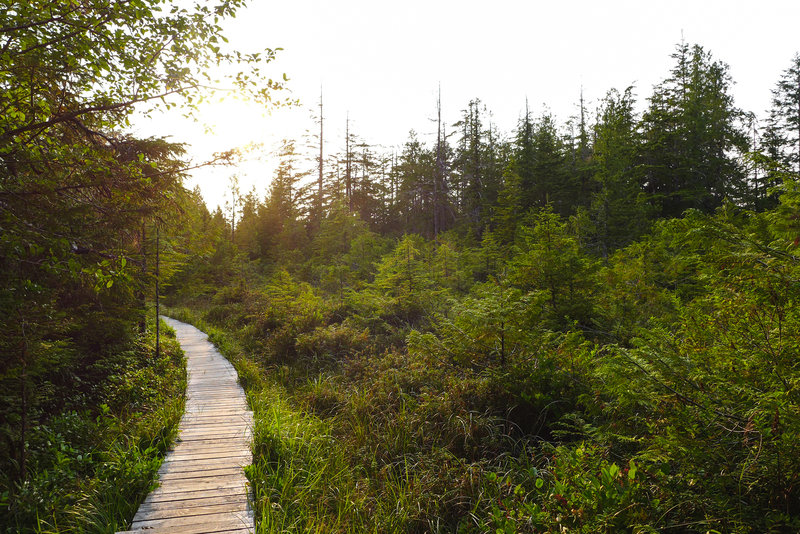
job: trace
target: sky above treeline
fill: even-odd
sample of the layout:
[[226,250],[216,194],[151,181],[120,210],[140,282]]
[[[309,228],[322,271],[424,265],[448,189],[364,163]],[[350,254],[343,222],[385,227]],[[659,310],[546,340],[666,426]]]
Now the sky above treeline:
[[674,62],[670,57],[679,41],[700,45],[730,66],[735,104],[764,118],[775,82],[800,48],[800,0],[725,1],[717,0],[496,1],[410,0],[389,3],[370,0],[294,0],[290,2],[250,0],[249,6],[223,25],[232,47],[250,53],[266,48],[282,48],[269,70],[277,80],[284,72],[289,78],[287,95],[300,101],[300,106],[266,113],[262,110],[230,98],[225,103],[210,103],[200,110],[198,122],[184,121],[176,111],[136,123],[140,135],[171,135],[173,140],[190,143],[189,153],[195,161],[207,160],[213,152],[251,143],[264,144],[237,168],[219,167],[194,171],[187,186],[199,185],[210,208],[223,204],[229,177],[238,173],[242,192],[254,188],[262,197],[270,184],[276,161],[266,154],[275,150],[282,138],[300,139],[306,130],[315,130],[311,115],[323,91],[326,153],[342,150],[347,116],[351,131],[366,142],[388,149],[400,148],[413,128],[426,143],[435,135],[436,97],[441,88],[443,119],[452,125],[471,99],[479,98],[492,114],[491,119],[501,132],[510,132],[524,112],[526,100],[535,116],[547,108],[562,124],[577,113],[581,92],[590,111],[609,89],[633,86],[642,110],[653,86],[667,77]]

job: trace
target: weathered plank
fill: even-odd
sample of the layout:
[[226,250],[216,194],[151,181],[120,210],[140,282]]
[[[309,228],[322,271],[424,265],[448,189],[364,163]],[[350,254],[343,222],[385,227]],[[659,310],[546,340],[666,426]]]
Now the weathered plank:
[[220,495],[208,497],[199,497],[188,499],[185,498],[181,500],[153,502],[142,505],[136,514],[150,512],[157,512],[176,509],[185,509],[195,507],[211,506],[221,504],[228,504],[237,505],[242,504],[247,505],[248,501],[247,496],[237,492],[237,493],[229,495]]
[[231,530],[252,529],[253,521],[252,514],[248,512],[224,512],[220,513],[206,514],[174,518],[149,520],[133,523],[132,530],[138,530],[145,529],[148,533],[157,528],[170,529],[171,532],[184,534],[193,533],[198,534],[214,532],[227,532]]
[[212,477],[224,476],[228,476],[240,473],[241,471],[241,467],[234,466],[236,467],[215,468],[189,471],[176,471],[159,474],[159,480],[163,485],[166,481],[179,480],[194,480]]
[[194,452],[202,451],[211,452],[221,452],[240,451],[245,453],[249,453],[249,445],[242,440],[236,440],[232,442],[225,442],[228,440],[222,440],[218,443],[208,443],[209,439],[205,442],[199,441],[183,442],[172,449],[175,453]]
[[225,476],[214,477],[210,479],[191,479],[177,480],[163,484],[151,493],[155,496],[179,492],[203,490],[210,490],[222,488],[230,488],[239,487],[246,491],[246,478],[242,475],[233,476],[229,475]]
[[203,333],[189,325],[165,318],[176,331],[178,339],[186,354],[188,379],[186,410],[179,427],[178,439],[159,470],[160,486],[151,493],[140,507],[127,533],[148,534],[170,533],[185,534],[235,533],[241,534],[254,532],[253,516],[247,493],[247,481],[242,469],[252,461],[249,445],[252,434],[252,413],[248,411],[245,395],[236,382],[237,377],[233,366],[219,354]]
[[[181,441],[176,441],[173,447],[173,451],[175,449],[192,446],[195,446],[203,442],[210,444],[231,443],[232,440],[226,439],[211,438],[204,440]],[[245,443],[250,444],[249,440],[246,440]]]
[[[146,513],[139,512],[139,513],[149,521],[183,518],[185,520],[191,517],[203,516],[212,514],[238,512],[248,514],[248,502],[245,500],[237,502],[225,502],[218,504],[206,504],[188,507],[182,507],[164,508],[156,510],[151,509],[146,511]],[[135,516],[133,524],[142,523],[144,520],[138,521]]]
[[199,490],[170,493],[163,493],[159,494],[151,493],[146,501],[141,506],[179,501],[187,501],[211,497],[218,497],[240,495],[247,495],[241,491],[239,486],[224,488],[218,488],[210,490]]
[[240,462],[243,457],[247,460],[251,460],[251,453],[248,446],[243,443],[237,443],[235,448],[230,446],[221,449],[217,447],[226,440],[221,438],[213,440],[198,440],[194,442],[184,442],[186,445],[171,451],[163,463],[177,462],[195,459],[218,458],[226,458]]
[[246,528],[234,529],[224,528],[221,530],[213,530],[214,525],[191,525],[176,531],[172,527],[132,530],[118,532],[115,534],[171,534],[174,532],[179,532],[182,534],[252,534],[253,528]]
[[[186,461],[163,464],[159,471],[159,475],[190,472],[195,471],[201,471],[220,468],[220,464],[217,457],[208,459],[187,459]],[[249,463],[249,458],[244,459],[229,461],[224,464],[232,468],[240,469]]]

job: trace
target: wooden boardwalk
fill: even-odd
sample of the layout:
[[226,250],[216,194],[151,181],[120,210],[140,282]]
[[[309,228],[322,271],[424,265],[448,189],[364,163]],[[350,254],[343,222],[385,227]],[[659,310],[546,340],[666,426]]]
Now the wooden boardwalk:
[[253,514],[248,502],[247,483],[242,467],[251,463],[252,456],[249,447],[252,424],[252,413],[248,409],[244,393],[237,382],[237,375],[233,367],[208,340],[205,334],[192,326],[169,318],[163,318],[174,329],[187,358],[188,380],[186,410],[180,423],[178,439],[159,470],[160,487],[150,493],[138,510],[128,533],[149,534],[173,533],[181,534],[232,533],[254,533]]

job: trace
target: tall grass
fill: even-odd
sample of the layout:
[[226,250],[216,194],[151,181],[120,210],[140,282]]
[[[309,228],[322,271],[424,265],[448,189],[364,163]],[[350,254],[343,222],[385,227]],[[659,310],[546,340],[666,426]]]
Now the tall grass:
[[[266,361],[262,355],[246,352],[236,334],[207,324],[191,310],[169,309],[169,315],[191,323],[207,332],[219,349],[236,367],[254,413],[253,464],[245,469],[250,482],[258,532],[439,532],[474,529],[477,523],[470,514],[482,499],[484,478],[480,475],[489,465],[475,445],[477,439],[493,442],[507,439],[498,420],[490,415],[471,412],[446,418],[430,418],[430,412],[438,410],[443,401],[435,396],[422,402],[405,389],[416,389],[418,377],[411,377],[409,384],[399,383],[404,357],[388,357],[384,377],[369,388],[344,382],[334,374],[321,373],[304,379],[296,371],[274,364],[268,369],[254,360]],[[452,451],[472,451],[477,458],[468,461]]]
[[279,385],[271,384],[252,396],[255,421],[253,449],[254,457],[253,465],[248,467],[247,475],[252,484],[254,501],[258,512],[257,521],[260,532],[320,532],[363,531],[364,524],[358,521],[360,505],[356,491],[357,479],[347,463],[341,445],[331,433],[331,423],[295,409],[286,401],[287,394]]

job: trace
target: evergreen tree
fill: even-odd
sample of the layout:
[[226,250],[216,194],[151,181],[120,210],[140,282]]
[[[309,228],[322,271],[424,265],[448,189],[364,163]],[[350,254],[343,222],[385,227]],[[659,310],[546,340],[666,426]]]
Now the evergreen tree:
[[448,227],[448,219],[452,219],[453,212],[449,200],[449,176],[451,155],[447,141],[447,134],[442,121],[441,90],[437,102],[437,137],[435,151],[436,158],[433,181],[433,204],[434,236],[438,239],[439,234]]
[[528,223],[521,228],[515,255],[509,263],[509,280],[516,286],[525,291],[533,291],[532,295],[545,312],[543,319],[548,321],[551,328],[567,328],[575,321],[585,326],[590,324],[593,301],[593,280],[591,274],[595,267],[594,262],[582,251],[577,239],[573,236],[568,224],[548,207],[537,212],[531,212],[528,217]]
[[397,165],[398,179],[398,206],[403,222],[402,231],[410,231],[423,235],[429,236],[433,235],[434,226],[433,222],[434,178],[436,174],[436,155],[424,147],[417,137],[416,132],[411,131]]
[[578,108],[578,115],[571,118],[568,123],[569,129],[569,146],[567,151],[568,157],[566,164],[567,183],[565,184],[568,201],[572,204],[568,210],[569,214],[581,207],[585,207],[589,205],[593,188],[593,170],[591,128],[587,119],[588,112],[585,104],[582,88]]
[[554,211],[562,215],[567,215],[571,212],[575,198],[570,176],[566,172],[566,155],[563,140],[559,134],[555,119],[550,113],[543,113],[534,126],[532,141],[533,150],[532,183],[532,189],[528,190],[523,183],[523,198],[527,198],[527,202],[522,202],[525,207],[543,208],[549,204],[553,206]]
[[345,141],[344,168],[344,191],[348,209],[353,212],[353,158],[353,154],[352,149],[355,144],[355,140],[350,130],[349,112],[346,119]]
[[259,209],[258,217],[260,221],[259,239],[262,258],[275,259],[288,256],[294,257],[305,243],[307,238],[302,221],[304,207],[301,203],[304,191],[299,187],[299,183],[307,174],[296,171],[297,156],[293,141],[284,140],[279,156],[280,164],[272,181],[266,201]]
[[594,226],[598,252],[605,258],[610,251],[628,244],[643,232],[647,222],[644,196],[637,179],[636,158],[638,146],[637,124],[633,109],[635,102],[630,86],[623,93],[613,90],[606,95],[599,110],[597,123],[594,128],[595,140],[593,150],[594,185],[596,190],[592,196],[589,212]]
[[481,228],[485,173],[485,163],[483,157],[484,150],[483,143],[483,128],[480,105],[480,101],[476,99],[469,102],[468,108],[462,112],[464,117],[456,126],[461,126],[461,136],[455,163],[458,170],[460,196],[459,200],[461,213],[472,227],[476,229]]
[[463,111],[463,118],[455,125],[462,130],[454,160],[454,181],[457,202],[464,221],[476,236],[491,224],[492,212],[502,185],[502,176],[504,164],[502,145],[491,122],[485,128],[483,116],[486,112],[485,106],[481,106],[480,99],[471,100],[467,109]]
[[516,170],[520,183],[520,205],[521,209],[526,210],[536,205],[535,190],[535,168],[534,125],[526,99],[525,113],[519,122],[514,142],[514,148],[513,152]]
[[259,224],[258,217],[259,201],[254,187],[245,196],[241,198],[241,209],[234,243],[235,243],[240,251],[247,253],[251,259],[256,259],[260,254],[258,239]]
[[372,187],[374,192],[376,209],[372,223],[379,233],[385,234],[392,233],[399,227],[396,203],[397,179],[394,167],[394,155],[378,154],[375,161],[375,171],[373,175]]
[[743,166],[737,156],[748,149],[747,137],[741,127],[742,112],[734,106],[729,90],[731,84],[727,65],[714,59],[700,46],[681,43],[672,56],[676,63],[667,79],[656,87],[642,121],[644,140],[641,153],[644,170],[643,185],[662,216],[674,218],[690,207],[708,212],[719,206],[726,197],[736,201],[746,196],[747,188]]
[[497,206],[499,195],[504,183],[504,172],[510,150],[509,146],[503,142],[494,125],[491,121],[486,131],[484,155],[485,162],[484,183],[484,190],[482,195],[483,213],[482,224],[484,229],[491,227],[493,214]]
[[508,247],[514,243],[518,226],[523,217],[521,181],[520,176],[514,171],[518,167],[513,158],[506,167],[503,176],[503,186],[499,193],[493,220],[494,231],[497,241]]
[[371,151],[371,147],[367,143],[363,142],[357,145],[358,152],[354,159],[351,171],[353,175],[352,182],[352,204],[354,212],[364,221],[370,224],[374,229],[377,225],[381,200],[383,194],[380,183],[377,177],[380,166],[375,154]]
[[800,52],[793,57],[790,67],[786,69],[773,90],[772,107],[770,111],[767,129],[768,146],[770,154],[779,162],[795,173],[800,174]]

